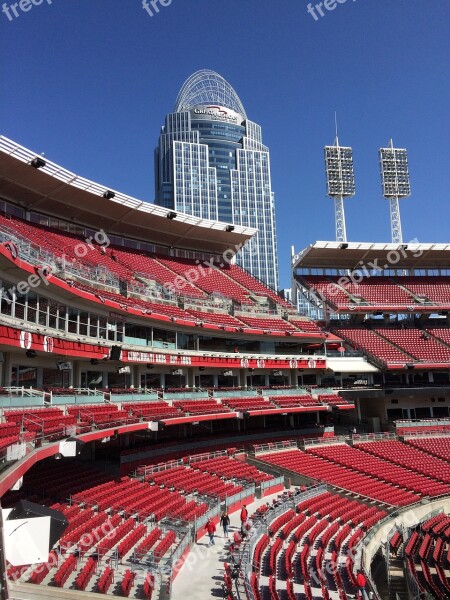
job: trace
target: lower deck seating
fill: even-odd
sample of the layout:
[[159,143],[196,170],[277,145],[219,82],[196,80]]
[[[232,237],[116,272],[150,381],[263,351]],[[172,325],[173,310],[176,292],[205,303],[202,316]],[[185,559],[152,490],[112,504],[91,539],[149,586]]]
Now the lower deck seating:
[[310,453],[306,453],[296,449],[259,455],[259,459],[283,469],[293,471],[313,480],[324,481],[339,488],[345,489],[362,496],[372,498],[386,504],[397,506],[402,506],[414,503],[420,500],[421,495],[384,481],[377,477],[357,472],[353,469],[339,464],[324,457],[315,456]]
[[[386,512],[360,502],[328,492],[323,492],[312,498],[297,503],[295,509],[288,509],[278,517],[270,519],[270,511],[264,511],[268,524],[268,532],[261,536],[254,547],[253,562],[253,577],[250,583],[256,597],[263,598],[284,598],[286,592],[288,598],[294,600],[298,597],[315,598],[330,598],[329,593],[338,593],[340,598],[353,598],[356,590],[356,583],[353,573],[353,549],[362,536],[364,532],[385,516]],[[258,520],[262,513],[261,508],[253,518]]]
[[[194,511],[201,506],[192,500],[188,503],[179,493],[160,489],[129,478],[117,481],[107,474],[108,481],[100,483],[99,471],[73,459],[63,459],[57,462],[48,460],[36,464],[24,477],[24,485],[19,492],[9,492],[5,498],[7,504],[15,504],[18,495],[39,502],[39,497],[26,493],[40,490],[33,485],[42,478],[43,491],[47,481],[52,482],[56,489],[66,479],[77,489],[84,486],[83,491],[72,494],[71,505],[65,502],[53,502],[49,496],[41,502],[64,513],[70,524],[49,556],[48,562],[38,566],[8,567],[8,579],[83,591],[92,591],[103,594],[112,593],[115,578],[122,593],[134,596],[135,573],[125,567],[131,559],[141,559],[151,551],[156,561],[168,557],[179,541],[177,534],[165,525],[158,528],[148,521],[142,522],[133,503],[136,499],[145,501],[145,505],[155,513],[159,504],[159,518],[170,514],[172,499],[178,497],[177,505],[189,506],[192,520],[201,515],[208,508],[205,504],[199,512]],[[140,587],[139,598],[151,598],[155,587],[155,579],[149,572]],[[93,482],[90,477],[97,473],[97,481]],[[160,501],[154,496],[159,493]]]
[[212,474],[229,479],[239,479],[244,480],[258,484],[264,481],[270,481],[274,477],[263,472],[241,460],[230,457],[219,457],[208,460],[203,460],[191,463],[193,469]]
[[433,456],[444,459],[445,461],[450,462],[450,437],[433,437],[427,438],[415,438],[405,439],[405,443],[409,446],[411,446],[421,450],[426,453]]
[[[397,465],[387,456],[385,460],[377,456],[364,452],[357,447],[351,447],[346,444],[331,445],[308,449],[308,452],[316,456],[330,461],[345,467],[388,483],[401,489],[407,490],[419,495],[428,496],[438,496],[450,493],[450,486],[444,484],[436,479],[423,475],[411,463],[408,468]],[[370,451],[370,446],[365,446]]]
[[[186,466],[176,466],[178,467],[168,468],[159,472],[155,472],[146,476],[146,480],[155,484],[163,485],[167,488],[190,493],[196,493],[202,495],[214,495],[223,500],[228,496],[231,496],[243,491],[243,486],[224,481],[219,477],[215,475],[207,473],[203,473]],[[163,493],[168,493],[165,489]]]
[[450,517],[444,514],[438,514],[424,522],[411,532],[410,536],[405,542],[403,553],[405,563],[411,574],[416,579],[420,592],[425,595],[427,593],[438,600],[450,598],[450,581],[447,576],[450,553],[447,549],[450,529]]
[[446,484],[450,486],[450,465],[447,461],[436,457],[431,457],[422,451],[398,440],[387,440],[383,441],[375,441],[363,443],[359,443],[354,445],[359,449],[371,455],[379,457],[387,461],[392,464],[396,464],[425,476]]

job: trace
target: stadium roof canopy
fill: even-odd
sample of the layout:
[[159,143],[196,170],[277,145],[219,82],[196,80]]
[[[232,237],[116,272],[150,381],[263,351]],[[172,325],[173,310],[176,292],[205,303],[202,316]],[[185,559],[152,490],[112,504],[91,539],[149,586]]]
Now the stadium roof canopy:
[[[222,253],[238,244],[243,244],[256,233],[256,229],[236,225],[232,232],[227,231],[228,224],[203,219],[177,212],[175,218],[167,218],[168,209],[126,195],[106,186],[85,179],[44,158],[45,166],[36,169],[30,164],[37,154],[0,135],[0,198],[18,205],[29,211],[35,211],[82,225],[97,230],[103,229],[107,234],[127,237],[165,246],[215,253]],[[105,198],[104,192],[111,191],[115,197]]]
[[183,85],[177,98],[174,111],[179,112],[187,111],[197,106],[213,103],[230,109],[247,118],[244,107],[239,97],[233,87],[220,75],[214,71],[205,69],[197,71],[188,78]]
[[333,241],[317,241],[293,257],[292,262],[293,269],[344,269],[353,270],[366,266],[369,271],[377,267],[384,270],[393,269],[450,269],[450,243],[420,243],[414,242],[399,244],[369,243],[351,242],[345,243]]

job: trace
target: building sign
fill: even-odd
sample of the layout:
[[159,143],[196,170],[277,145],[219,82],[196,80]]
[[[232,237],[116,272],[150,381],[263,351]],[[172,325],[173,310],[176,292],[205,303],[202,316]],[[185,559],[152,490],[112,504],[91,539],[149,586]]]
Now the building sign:
[[157,353],[138,352],[134,351],[127,351],[127,360],[130,362],[135,362],[159,364],[176,365],[192,365],[191,356],[173,355],[169,355]]
[[[126,363],[151,364],[172,367],[209,367],[231,372],[233,368],[240,369],[259,369],[278,370],[292,368],[326,369],[326,359],[319,357],[299,357],[295,359],[280,356],[276,358],[265,358],[218,355],[191,354],[173,354],[162,351],[157,353],[134,350],[128,350],[123,348],[121,360]],[[112,347],[93,343],[62,339],[21,330],[12,327],[0,325],[0,346],[35,350],[41,352],[58,354],[58,358],[74,359],[85,360],[94,358],[100,360],[107,358]]]
[[218,120],[240,125],[243,121],[243,119],[241,115],[230,109],[219,106],[212,105],[202,106],[197,107],[190,112],[193,119]]
[[54,340],[53,338],[48,336],[44,336],[43,341],[43,348],[45,352],[47,352],[52,353],[54,349]]
[[29,350],[31,347],[33,339],[32,335],[30,332],[22,331],[20,333],[20,347],[24,349]]

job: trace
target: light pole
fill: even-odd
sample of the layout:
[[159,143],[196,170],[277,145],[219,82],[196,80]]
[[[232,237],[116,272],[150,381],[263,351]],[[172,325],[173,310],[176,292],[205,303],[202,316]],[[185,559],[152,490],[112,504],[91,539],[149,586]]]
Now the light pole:
[[403,241],[399,203],[399,199],[406,198],[411,195],[410,181],[407,154],[407,149],[394,148],[393,140],[391,139],[387,148],[380,148],[379,153],[383,197],[389,200],[390,204],[391,239],[393,243],[397,243],[401,244]]
[[334,200],[335,214],[336,241],[346,243],[347,239],[344,205],[344,198],[355,196],[355,186],[352,147],[340,147],[337,132],[335,142],[333,146],[328,146],[324,147],[326,173],[327,191],[327,195]]

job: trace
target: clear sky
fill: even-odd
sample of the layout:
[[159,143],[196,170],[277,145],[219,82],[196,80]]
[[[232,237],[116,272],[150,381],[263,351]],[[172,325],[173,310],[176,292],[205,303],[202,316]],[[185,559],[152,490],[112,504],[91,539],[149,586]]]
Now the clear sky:
[[215,69],[233,85],[245,105],[248,117],[262,125],[264,142],[270,147],[273,185],[276,199],[281,287],[290,286],[290,245],[298,250],[315,241],[335,239],[333,205],[325,195],[323,146],[334,141],[334,110],[338,112],[340,143],[354,148],[357,195],[346,202],[348,239],[352,241],[390,241],[388,202],[381,198],[377,150],[393,137],[395,145],[408,148],[413,196],[401,202],[404,240],[449,242],[450,157],[449,148],[450,52],[450,0],[339,0],[333,10],[314,10],[315,17],[307,12],[307,0],[164,0],[152,17],[142,8],[142,0],[43,0],[40,6],[21,0],[27,11],[9,8],[15,0],[7,0],[0,15],[1,88],[0,101],[0,132],[78,174],[141,199],[153,201],[153,151],[166,113],[172,110],[180,86],[191,73],[202,68]]

